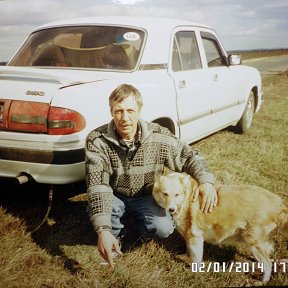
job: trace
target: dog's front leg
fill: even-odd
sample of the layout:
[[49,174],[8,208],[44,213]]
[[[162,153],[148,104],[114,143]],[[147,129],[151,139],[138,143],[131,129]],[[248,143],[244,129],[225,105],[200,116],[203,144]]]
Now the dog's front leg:
[[193,236],[187,239],[186,240],[187,255],[191,257],[192,262],[198,263],[202,262],[203,254],[203,250],[204,240],[202,236]]

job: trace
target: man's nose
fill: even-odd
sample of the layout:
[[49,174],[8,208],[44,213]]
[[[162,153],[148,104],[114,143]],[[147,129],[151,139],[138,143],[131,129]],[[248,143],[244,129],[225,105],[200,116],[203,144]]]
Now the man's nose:
[[122,114],[122,120],[129,120],[129,113],[128,112],[124,110]]

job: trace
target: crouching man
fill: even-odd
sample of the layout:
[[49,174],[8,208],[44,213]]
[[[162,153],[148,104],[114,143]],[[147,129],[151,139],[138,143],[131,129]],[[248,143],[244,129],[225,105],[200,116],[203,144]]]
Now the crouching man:
[[175,226],[171,216],[156,204],[151,192],[156,178],[162,174],[164,166],[174,171],[187,173],[198,180],[199,188],[194,196],[194,200],[201,194],[201,209],[205,212],[211,212],[217,203],[217,197],[214,185],[214,177],[210,172],[203,158],[198,151],[180,141],[168,130],[155,123],[148,123],[140,119],[140,112],[143,104],[140,92],[134,87],[123,83],[110,94],[109,102],[112,118],[111,122],[90,132],[86,141],[86,165],[88,201],[90,217],[98,237],[98,249],[101,256],[108,262],[112,269],[114,268],[112,249],[121,254],[119,244],[116,238],[124,227],[120,219],[126,212],[133,217],[140,235],[146,238],[167,238],[173,231]]

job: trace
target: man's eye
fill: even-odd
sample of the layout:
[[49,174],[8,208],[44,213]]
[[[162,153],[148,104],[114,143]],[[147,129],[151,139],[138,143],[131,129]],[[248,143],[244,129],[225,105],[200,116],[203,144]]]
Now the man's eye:
[[169,194],[167,192],[163,192],[164,196],[168,196]]

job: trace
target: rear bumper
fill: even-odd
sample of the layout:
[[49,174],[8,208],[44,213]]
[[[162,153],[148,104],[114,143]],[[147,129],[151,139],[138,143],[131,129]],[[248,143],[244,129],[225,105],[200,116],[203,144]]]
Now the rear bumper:
[[81,148],[73,150],[58,151],[29,149],[18,148],[6,147],[0,147],[0,159],[12,161],[28,162],[46,164],[53,164],[58,165],[73,164],[85,161],[85,153],[84,148]]
[[0,147],[0,177],[16,177],[24,173],[29,175],[37,182],[51,184],[67,184],[85,180],[85,155],[84,148],[74,149],[76,150],[55,151],[47,150],[25,149]]
[[24,173],[30,175],[35,181],[39,183],[52,184],[58,184],[56,185],[64,184],[68,184],[77,182],[81,181],[85,179],[85,164],[84,162],[66,165],[54,165],[34,163],[4,160],[0,160],[0,176],[2,177],[15,178],[19,176]]

